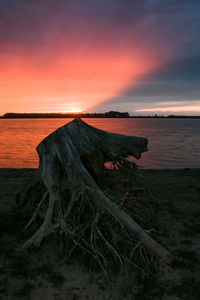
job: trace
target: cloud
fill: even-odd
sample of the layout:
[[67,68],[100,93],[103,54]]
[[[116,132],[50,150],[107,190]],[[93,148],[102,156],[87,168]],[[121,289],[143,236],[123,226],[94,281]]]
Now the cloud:
[[166,111],[171,112],[179,107],[180,112],[182,111],[186,112],[187,110],[193,108],[194,115],[196,110],[196,114],[199,110],[200,104],[200,59],[199,55],[194,57],[186,57],[181,59],[177,59],[168,63],[161,67],[161,69],[142,77],[136,82],[134,82],[127,87],[119,94],[106,103],[102,103],[99,107],[94,108],[94,110],[112,110],[118,107],[118,110],[122,110],[126,107],[127,111],[132,112],[142,112],[146,113],[151,112]]
[[140,96],[146,96],[146,101],[148,101],[148,96],[159,97],[168,97],[169,101],[171,98],[173,101],[177,98],[182,99],[200,99],[200,56],[194,57],[189,57],[182,59],[176,60],[167,64],[160,70],[156,72],[151,74],[139,82],[138,87],[129,88],[124,94],[135,97]]
[[126,30],[134,36],[134,32],[137,32],[144,36],[148,46],[157,40],[164,43],[166,47],[178,48],[180,56],[184,53],[193,52],[198,53],[200,48],[199,38],[200,20],[200,2],[193,0],[189,1],[185,0],[141,0],[119,0],[121,1],[116,1],[117,5],[113,10],[112,20],[115,27],[119,27],[123,30]]
[[[32,73],[37,74],[32,79],[30,75],[30,86],[36,77],[43,81],[50,73],[52,81],[62,82],[64,88],[70,84],[69,76],[73,73],[75,68],[79,77],[79,72],[84,78],[88,76],[87,85],[94,76],[96,81],[95,86],[102,87],[94,92],[100,94],[109,85],[113,86],[113,92],[107,94],[106,101],[97,109],[107,110],[107,108],[127,110],[132,110],[134,106],[139,109],[148,104],[152,105],[157,102],[198,100],[200,89],[200,34],[200,2],[193,0],[92,0],[0,0],[0,49],[1,79],[22,75],[26,77]],[[119,75],[116,81],[116,72],[123,72]],[[78,78],[74,75],[74,86]],[[106,67],[102,72],[101,65]],[[64,89],[62,96],[68,91]],[[87,68],[90,72],[84,72]],[[56,86],[55,92],[59,89]]]
[[[47,44],[51,41],[51,46],[54,47],[53,41],[57,42],[57,38],[62,36],[65,41],[68,37],[70,41],[74,39],[78,32],[82,31],[82,39],[90,40],[94,43],[99,41],[110,43],[118,41],[118,47],[128,47],[137,48],[144,44],[148,51],[156,46],[160,46],[163,52],[165,47],[169,49],[178,49],[180,55],[186,52],[193,52],[197,53],[200,47],[199,42],[199,23],[200,17],[199,13],[200,5],[199,1],[173,0],[165,0],[161,1],[155,0],[87,0],[83,1],[79,0],[39,0],[0,0],[0,40],[5,47],[5,39],[8,43],[6,50],[12,51],[11,41],[14,47],[26,47],[30,49],[39,43],[43,44]],[[77,38],[81,39],[78,34]]]

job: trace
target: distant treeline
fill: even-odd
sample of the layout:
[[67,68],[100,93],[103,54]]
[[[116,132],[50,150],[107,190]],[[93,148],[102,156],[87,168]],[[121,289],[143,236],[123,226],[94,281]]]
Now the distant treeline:
[[74,117],[79,118],[126,118],[130,117],[128,112],[124,112],[110,111],[111,112],[101,113],[8,113],[4,114],[1,118],[8,119],[15,118],[13,119],[20,118],[76,118]]
[[14,119],[35,118],[190,118],[195,119],[200,118],[200,116],[193,116],[175,115],[163,116],[159,116],[156,114],[152,116],[130,116],[128,112],[127,112],[108,111],[110,112],[102,113],[7,113],[0,117],[0,118],[5,119]]

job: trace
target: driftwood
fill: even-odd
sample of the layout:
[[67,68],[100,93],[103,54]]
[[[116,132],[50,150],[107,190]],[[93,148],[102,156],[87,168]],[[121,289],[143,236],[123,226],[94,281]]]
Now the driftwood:
[[[80,119],[76,119],[58,129],[44,139],[37,147],[40,161],[35,177],[31,179],[22,192],[18,195],[17,202],[19,206],[28,206],[32,213],[31,218],[26,227],[32,229],[37,225],[37,229],[27,241],[23,247],[39,246],[43,240],[53,233],[57,232],[60,238],[61,248],[70,254],[75,247],[79,247],[84,251],[95,257],[104,269],[106,264],[105,248],[110,252],[122,263],[125,259],[129,259],[128,254],[126,258],[120,251],[119,244],[123,244],[127,241],[138,241],[130,246],[131,251],[142,245],[151,253],[168,264],[172,261],[171,253],[153,239],[133,218],[116,200],[106,187],[106,174],[105,162],[112,162],[120,174],[124,169],[128,175],[128,182],[136,180],[138,172],[135,164],[128,161],[126,156],[133,156],[139,160],[142,152],[147,151],[148,140],[144,138],[110,133],[90,126]],[[71,240],[70,250],[64,240]],[[121,231],[123,237],[120,242]]]

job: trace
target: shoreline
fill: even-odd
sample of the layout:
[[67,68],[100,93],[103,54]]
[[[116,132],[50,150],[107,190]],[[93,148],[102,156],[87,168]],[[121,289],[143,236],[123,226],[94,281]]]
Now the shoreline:
[[[199,170],[200,172],[200,167],[192,168],[185,167],[183,168],[147,168],[149,169],[141,168],[139,166],[139,170],[142,171],[173,171],[171,172],[175,171],[179,171],[178,170],[182,171],[195,170]],[[1,168],[0,166],[0,173],[2,169],[3,170],[17,170],[21,171],[25,170],[29,170],[33,171],[38,169],[36,168],[23,167],[21,168],[9,168],[5,167]]]
[[154,119],[200,119],[200,116],[186,116],[182,115],[170,116],[154,116],[156,115],[150,116],[138,116],[120,117],[114,117],[108,116],[110,117],[102,116],[83,116],[76,115],[72,116],[55,116],[49,117],[51,116],[35,116],[29,117],[31,116],[23,117],[8,117],[0,116],[0,119],[6,120],[15,119],[15,120],[18,119],[72,119],[76,118],[87,119],[109,119],[131,119],[131,118],[135,119],[139,118],[140,119],[149,119],[147,118]]
[[174,257],[173,264],[169,267],[157,264],[155,270],[142,281],[141,276],[137,278],[136,273],[128,274],[119,273],[117,279],[115,275],[110,275],[108,283],[101,272],[90,269],[89,263],[85,266],[78,257],[73,260],[62,258],[56,249],[52,249],[48,243],[43,243],[40,248],[36,250],[32,249],[25,253],[21,251],[22,246],[26,239],[23,235],[24,227],[27,221],[21,210],[16,210],[15,197],[35,172],[37,168],[0,168],[0,261],[2,265],[0,279],[0,298],[8,300],[23,296],[30,300],[43,300],[46,296],[49,300],[62,299],[84,299],[93,300],[117,299],[120,292],[121,299],[146,299],[160,299],[167,300],[190,299],[200,299],[199,273],[200,253],[199,245],[200,235],[200,168],[190,169],[140,169],[157,202],[156,233],[159,242],[173,253]]
[[[156,198],[160,194],[162,199],[171,199],[172,202],[174,197],[179,198],[179,195],[177,195],[177,187],[181,185],[181,188],[179,187],[182,197],[185,198],[186,196],[183,192],[187,187],[188,185],[200,191],[200,168],[166,169],[143,169],[139,168],[139,169]],[[14,203],[14,199],[17,194],[22,190],[24,186],[34,174],[38,168],[0,168],[0,211],[8,208]]]

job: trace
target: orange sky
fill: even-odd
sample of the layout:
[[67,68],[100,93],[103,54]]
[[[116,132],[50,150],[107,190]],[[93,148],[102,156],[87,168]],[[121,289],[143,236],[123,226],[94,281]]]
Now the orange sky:
[[1,84],[0,95],[0,99],[3,99],[3,105],[1,105],[1,114],[8,112],[49,112],[86,111],[104,101],[116,95],[130,83],[159,66],[159,60],[155,60],[154,55],[146,55],[142,49],[134,54],[116,51],[112,53],[106,49],[92,49],[92,52],[88,47],[87,51],[72,53],[66,56],[58,51],[57,57],[43,57],[35,57],[30,55],[18,53],[14,55],[8,55],[1,60],[0,80]]
[[[67,112],[76,111],[95,112],[113,110],[128,111],[130,114],[155,111],[161,107],[155,103],[170,101],[178,101],[180,105],[175,105],[176,111],[183,112],[179,107],[191,108],[190,101],[194,101],[192,107],[194,115],[199,106],[200,95],[199,70],[200,61],[199,54],[199,3],[185,0],[180,7],[179,0],[152,1],[108,0],[61,0],[57,1],[51,0],[26,0],[10,1],[0,0],[0,115],[9,112]],[[163,107],[161,111],[166,111],[168,107],[175,107],[170,104]]]

